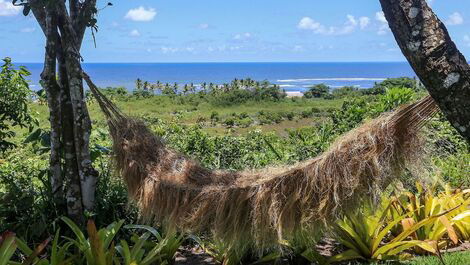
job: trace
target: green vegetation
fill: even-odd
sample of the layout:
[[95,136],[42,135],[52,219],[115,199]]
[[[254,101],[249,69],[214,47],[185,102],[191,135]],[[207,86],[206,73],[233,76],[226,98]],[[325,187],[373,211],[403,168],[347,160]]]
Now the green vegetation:
[[31,74],[26,69],[22,67],[18,70],[15,70],[12,65],[10,58],[5,58],[3,66],[1,67],[0,78],[0,152],[16,147],[11,138],[13,138],[16,134],[14,130],[15,126],[22,127],[27,127],[31,128],[35,123],[35,121],[28,110],[28,101],[31,95],[28,84],[24,79]]
[[[315,261],[324,263],[350,259],[365,262],[404,260],[418,255],[437,255],[446,248],[457,246],[470,238],[470,224],[468,177],[470,162],[469,147],[442,116],[435,117],[424,130],[431,152],[429,168],[433,185],[417,186],[407,173],[384,194],[380,204],[366,202],[331,226],[327,235],[341,244],[332,257],[322,257],[314,247],[320,235],[300,235],[293,240],[279,243],[280,249],[269,249],[261,252],[250,249],[250,244],[243,241],[236,249],[213,239],[208,234],[196,235],[183,235],[163,226],[156,228],[134,225],[139,222],[137,209],[127,198],[126,188],[112,168],[109,136],[106,124],[93,97],[87,96],[93,123],[91,139],[93,164],[100,174],[97,189],[97,203],[95,211],[88,214],[89,222],[86,231],[82,231],[68,219],[62,217],[53,200],[47,167],[49,140],[48,112],[44,101],[30,102],[23,78],[27,72],[14,72],[9,65],[0,82],[13,91],[23,91],[20,98],[12,99],[10,93],[0,95],[21,110],[22,125],[28,127],[35,118],[40,121],[32,132],[15,126],[15,122],[6,121],[4,130],[13,132],[8,139],[13,145],[0,156],[0,231],[13,231],[17,234],[3,234],[0,240],[0,263],[30,260],[32,264],[171,264],[176,251],[181,244],[198,246],[220,263],[231,264],[271,263],[287,259],[292,265]],[[102,90],[126,113],[143,119],[154,133],[162,137],[172,147],[201,161],[205,167],[235,170],[293,163],[314,157],[327,149],[336,138],[366,121],[422,96],[424,92],[407,78],[377,84],[373,93],[346,86],[331,93],[322,86],[314,88],[324,94],[307,98],[287,98],[279,88],[266,82],[238,80],[224,86],[206,85],[204,91],[197,91],[189,84],[185,93],[177,92],[178,85],[155,85],[137,81],[140,88],[132,94],[122,88],[107,88]],[[450,264],[465,264],[470,256],[467,252],[442,256]],[[423,257],[402,264],[440,264],[436,257]]]

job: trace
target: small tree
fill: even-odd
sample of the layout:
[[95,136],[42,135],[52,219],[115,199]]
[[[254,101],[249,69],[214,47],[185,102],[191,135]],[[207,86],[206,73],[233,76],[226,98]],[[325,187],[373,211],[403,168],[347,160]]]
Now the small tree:
[[136,89],[137,90],[141,90],[143,86],[143,81],[139,78],[138,78],[135,83]]
[[51,132],[50,176],[52,192],[57,202],[61,202],[66,205],[68,215],[78,223],[84,223],[84,211],[93,211],[95,203],[95,193],[98,173],[93,167],[90,152],[89,142],[91,133],[91,122],[88,111],[83,87],[81,62],[83,59],[80,53],[83,39],[87,28],[91,28],[93,34],[97,29],[96,15],[98,11],[95,0],[12,0],[14,5],[23,6],[23,13],[26,17],[31,12],[45,35],[45,55],[43,72],[41,74],[41,84],[46,92],[50,116]]
[[0,77],[0,153],[16,146],[11,139],[15,134],[11,127],[13,126],[26,127],[32,128],[37,123],[29,111],[28,105],[31,94],[28,84],[24,77],[31,75],[25,68],[21,67],[17,70],[14,69],[10,58],[3,59],[4,63],[1,68]]
[[328,86],[324,84],[319,84],[312,86],[308,91],[304,93],[304,97],[307,98],[320,98],[325,96],[329,94],[329,90],[330,90],[329,86]]

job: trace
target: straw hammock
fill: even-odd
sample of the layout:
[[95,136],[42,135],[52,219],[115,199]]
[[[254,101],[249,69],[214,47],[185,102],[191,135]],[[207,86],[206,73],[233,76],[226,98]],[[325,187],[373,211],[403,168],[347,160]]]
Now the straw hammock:
[[99,91],[87,75],[82,74],[106,117],[112,139],[116,166],[128,187],[129,195],[138,205],[144,218],[152,222],[167,222],[184,231],[210,231],[218,238],[229,242],[246,241],[261,246],[273,245],[281,240],[289,239],[299,232],[313,232],[321,230],[326,222],[334,221],[344,210],[357,206],[361,199],[372,197],[401,175],[406,168],[419,160],[422,144],[418,135],[421,127],[438,109],[432,98],[428,96],[414,103],[370,121],[342,136],[322,155],[291,166],[254,171],[237,172],[207,169],[192,159],[169,148],[140,121],[125,115]]

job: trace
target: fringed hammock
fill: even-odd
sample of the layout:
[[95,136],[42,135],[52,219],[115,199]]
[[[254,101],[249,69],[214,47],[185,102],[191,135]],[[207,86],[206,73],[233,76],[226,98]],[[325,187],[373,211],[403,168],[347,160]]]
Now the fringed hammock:
[[238,241],[251,242],[259,246],[271,246],[282,240],[290,239],[297,233],[313,233],[323,229],[325,223],[333,221],[347,209],[357,206],[361,199],[372,197],[401,175],[407,167],[416,163],[419,159],[422,149],[419,133],[421,127],[438,109],[431,97],[427,96],[413,104],[408,105],[370,121],[342,136],[322,155],[291,166],[254,171],[237,172],[207,169],[194,160],[169,148],[140,121],[124,114],[100,92],[87,75],[82,74],[106,117],[113,142],[113,150],[117,169],[127,185],[130,197],[136,202],[146,221],[172,224],[182,231],[199,232],[203,231],[210,232],[217,238],[233,243]]

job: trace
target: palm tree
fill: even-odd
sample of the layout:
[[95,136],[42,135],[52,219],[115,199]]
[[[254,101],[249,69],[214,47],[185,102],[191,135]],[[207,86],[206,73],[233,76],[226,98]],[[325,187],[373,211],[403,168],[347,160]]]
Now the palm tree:
[[150,83],[147,81],[146,80],[143,84],[143,89],[144,91],[148,91],[150,86]]
[[207,88],[207,83],[205,82],[204,81],[201,85],[201,88],[205,93]]
[[178,92],[178,84],[175,82],[173,86],[173,90],[174,94],[177,94]]
[[195,87],[193,83],[190,83],[189,90],[192,94],[193,93],[195,92]]
[[136,87],[137,90],[141,90],[142,88],[142,84],[143,86],[142,80],[139,78],[138,78],[135,83]]
[[157,89],[157,85],[155,84],[150,84],[150,89],[152,92],[152,94],[155,94],[155,92]]

